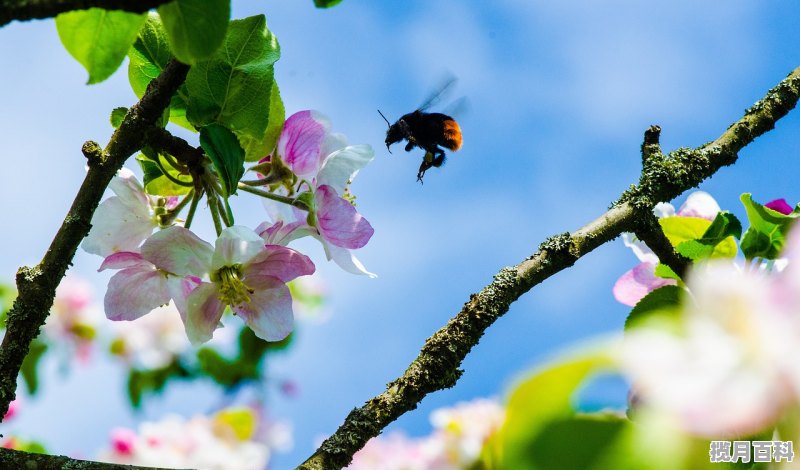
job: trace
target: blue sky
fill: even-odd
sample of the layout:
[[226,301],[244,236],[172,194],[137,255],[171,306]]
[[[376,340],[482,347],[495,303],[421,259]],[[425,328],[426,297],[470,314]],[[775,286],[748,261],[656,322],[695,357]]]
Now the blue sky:
[[[293,377],[302,389],[299,399],[274,398],[272,412],[295,423],[295,451],[277,458],[274,468],[287,468],[311,453],[315,438],[334,432],[348,411],[381,391],[416,356],[421,345],[503,266],[515,264],[534,252],[545,237],[580,227],[602,213],[611,201],[638,178],[642,132],[652,123],[662,126],[662,147],[696,146],[713,139],[800,62],[797,2],[714,2],[558,1],[375,2],[348,0],[330,11],[314,10],[311,0],[251,2],[233,1],[235,18],[264,12],[283,49],[275,70],[288,112],[313,108],[330,116],[335,130],[347,135],[351,143],[371,143],[377,159],[360,173],[354,187],[359,209],[375,227],[375,236],[358,255],[378,279],[347,275],[325,261],[319,247],[305,243],[329,289],[332,317],[326,324],[301,326],[294,349],[272,361],[270,374]],[[9,25],[0,30],[2,100],[0,153],[6,165],[0,188],[9,228],[1,233],[0,275],[10,281],[18,265],[36,263],[46,249],[84,175],[80,144],[90,138],[105,144],[111,132],[107,117],[112,108],[135,102],[123,68],[101,85],[85,86],[86,73],[60,46],[52,20]],[[430,410],[477,396],[501,396],[516,376],[578,340],[621,329],[627,310],[611,297],[611,285],[637,260],[617,241],[600,248],[521,298],[487,333],[462,366],[466,372],[454,389],[433,394],[391,427],[415,434],[427,433]],[[63,376],[51,364],[46,396],[38,398],[16,425],[60,453],[79,451],[89,456],[104,443],[109,429],[173,411],[188,415],[212,407],[217,397],[211,387],[178,387],[134,417],[124,407],[123,380],[110,364],[98,363]],[[441,168],[429,170],[424,187],[415,182],[420,152],[384,151],[385,124],[376,111],[378,107],[392,120],[417,107],[447,72],[459,77],[455,95],[469,98],[470,111],[460,118],[465,146]],[[747,191],[763,202],[780,197],[800,202],[797,183],[800,119],[794,114],[742,152],[739,164],[722,170],[703,185],[726,208],[745,218],[737,197]],[[100,259],[80,252],[72,271],[92,278],[100,291],[108,277],[94,273]],[[264,218],[260,203],[244,198],[234,203],[241,221],[254,226]],[[612,383],[600,401],[622,403],[624,390]]]

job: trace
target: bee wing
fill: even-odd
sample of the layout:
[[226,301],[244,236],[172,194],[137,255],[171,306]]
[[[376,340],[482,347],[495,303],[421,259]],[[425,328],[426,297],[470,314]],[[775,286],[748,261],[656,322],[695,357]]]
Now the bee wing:
[[466,96],[463,96],[450,103],[443,111],[444,114],[448,115],[457,120],[463,117],[470,112],[471,106],[469,100]]
[[457,82],[457,78],[451,74],[447,74],[442,80],[440,84],[421,106],[416,109],[423,111],[441,102],[453,89],[453,85]]

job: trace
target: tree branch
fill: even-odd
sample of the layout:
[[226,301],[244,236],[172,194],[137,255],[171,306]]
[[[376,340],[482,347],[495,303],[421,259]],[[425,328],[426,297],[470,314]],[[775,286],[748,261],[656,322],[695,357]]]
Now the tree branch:
[[13,469],[60,470],[66,469],[97,470],[168,470],[158,467],[146,467],[80,460],[67,457],[33,453],[3,448],[0,448],[0,468]]
[[16,276],[18,295],[7,317],[6,332],[0,347],[0,416],[5,415],[9,404],[15,397],[17,378],[23,359],[27,355],[31,341],[37,336],[48,315],[53,302],[56,288],[70,265],[79,244],[90,230],[92,217],[108,184],[127,158],[142,146],[145,131],[151,128],[169,104],[170,98],[185,79],[189,66],[171,60],[160,75],[150,83],[141,100],[130,108],[119,128],[114,133],[104,151],[95,142],[88,142],[81,148],[88,161],[89,169],[68,213],[42,260],[36,267],[21,267]]
[[575,232],[554,236],[542,243],[538,252],[515,266],[501,269],[492,282],[477,294],[473,294],[460,312],[426,342],[417,358],[412,362],[402,376],[388,384],[386,391],[351,412],[336,432],[322,443],[315,453],[297,468],[304,470],[337,469],[349,464],[354,454],[400,415],[413,409],[429,393],[453,386],[461,375],[460,364],[488,327],[508,310],[512,302],[550,276],[572,265],[581,257],[599,246],[636,227],[638,215],[651,212],[657,202],[671,200],[683,192],[695,186],[724,166],[732,164],[737,160],[739,151],[759,136],[773,128],[776,122],[794,108],[800,96],[800,67],[769,92],[716,140],[695,149],[682,148],[665,155],[653,148],[653,142],[644,142],[648,148],[646,162],[638,185],[630,189],[602,216]]
[[88,9],[95,7],[103,8],[107,10],[122,10],[135,13],[142,13],[174,0],[0,0],[0,27],[5,25],[15,20],[24,21],[49,18],[68,11]]

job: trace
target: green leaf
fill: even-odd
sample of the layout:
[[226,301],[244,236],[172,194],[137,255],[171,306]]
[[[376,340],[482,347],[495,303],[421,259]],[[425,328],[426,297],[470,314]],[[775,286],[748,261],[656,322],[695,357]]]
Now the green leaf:
[[735,257],[737,250],[736,243],[734,238],[740,238],[742,231],[741,222],[732,214],[726,211],[719,212],[700,238],[684,241],[680,243],[676,246],[676,251],[689,259],[696,260],[707,258],[730,257]]
[[168,36],[172,52],[179,61],[191,65],[200,60],[209,58],[219,47],[224,39],[230,17],[230,0],[176,0],[158,7],[158,12],[162,19],[164,28]]
[[263,136],[260,138],[255,138],[241,133],[238,135],[240,143],[246,154],[246,161],[257,161],[269,154],[274,150],[282,130],[285,119],[285,110],[283,102],[281,98],[277,82],[273,80],[270,92],[268,124]]
[[119,67],[135,40],[138,32],[146,20],[146,14],[137,14],[116,10],[106,10],[99,8],[91,8],[87,10],[81,10],[64,13],[57,16],[55,21],[59,36],[64,47],[78,62],[82,64],[89,74],[88,84],[98,83],[109,77]]
[[553,421],[570,418],[573,414],[572,405],[572,396],[583,382],[593,374],[606,371],[616,364],[614,352],[609,345],[601,344],[567,358],[554,362],[525,379],[511,391],[507,406],[506,420],[494,443],[500,447],[503,463],[500,468],[533,468],[521,464],[529,461],[531,444],[548,424]]
[[[186,116],[195,127],[200,128],[216,123],[228,128],[244,143],[249,161],[263,157],[259,152],[269,143],[269,130],[274,128],[276,124],[271,122],[273,113],[271,108],[278,107],[272,102],[276,93],[273,89],[274,75],[273,65],[280,55],[277,39],[267,28],[265,16],[259,15],[240,20],[231,21],[223,45],[210,60],[199,62],[190,69],[186,82],[188,93],[188,104]],[[255,146],[254,141],[264,143]]]
[[126,114],[127,114],[128,108],[124,107],[118,107],[113,109],[110,118],[110,122],[113,128],[119,128]]
[[341,0],[314,0],[314,3],[317,8],[329,8],[337,5],[343,1]]
[[660,263],[655,266],[654,274],[658,277],[666,279],[672,279],[678,281],[679,283],[683,282],[680,276],[672,270],[669,266],[662,263]]
[[41,359],[48,348],[47,344],[38,339],[34,339],[30,345],[29,351],[22,364],[20,372],[29,394],[33,395],[37,393],[39,384],[38,379],[38,367]]
[[131,405],[135,408],[140,408],[144,395],[159,393],[163,390],[169,381],[176,378],[190,378],[192,375],[177,359],[162,368],[152,369],[131,369],[129,373],[127,385],[128,394]]
[[782,214],[753,201],[751,193],[743,193],[740,198],[746,210],[750,226],[742,237],[740,245],[746,258],[751,259],[758,257],[766,259],[776,259],[779,255],[785,241],[785,237],[795,220],[800,214],[795,211],[788,215]]
[[[143,171],[143,183],[145,192],[152,195],[161,196],[178,196],[187,194],[191,190],[191,186],[185,186],[177,184],[165,176],[161,168],[165,168],[173,178],[189,183],[191,183],[191,179],[188,175],[183,175],[169,164],[163,157],[148,147],[142,149],[143,153],[137,156],[136,159]],[[157,157],[161,163],[161,167],[153,160]]]
[[212,124],[202,128],[200,132],[200,144],[214,164],[222,184],[225,198],[236,193],[237,185],[244,173],[244,162],[245,154],[236,136],[229,130],[221,125]]
[[609,414],[582,414],[550,422],[538,433],[531,440],[523,451],[514,455],[518,458],[504,461],[504,468],[548,470],[616,468],[630,468],[620,466],[608,467],[607,453],[614,449],[616,442],[627,428],[631,426],[630,422],[618,416]]
[[243,379],[241,371],[236,365],[234,361],[230,361],[222,356],[218,351],[208,347],[204,347],[197,351],[197,357],[200,370],[219,384],[227,388],[231,388]]
[[736,256],[737,248],[734,238],[730,236],[719,241],[715,240],[713,245],[708,249],[703,243],[697,241],[703,239],[706,233],[712,225],[712,222],[706,219],[691,217],[672,216],[659,219],[659,223],[668,239],[675,248],[677,252],[693,260],[710,257],[715,258],[728,258]]
[[673,318],[680,314],[680,303],[684,290],[678,286],[668,285],[654,290],[649,293],[638,302],[630,312],[625,322],[624,327],[625,332],[645,321],[651,320],[656,317]]
[[[140,30],[137,38],[129,52],[129,60],[128,77],[132,88],[137,97],[141,98],[146,90],[148,84],[160,74],[172,57],[170,50],[166,32],[159,16],[152,12]],[[186,86],[182,85],[171,99],[169,110],[169,120],[174,123],[192,131],[197,131],[185,118],[187,93]]]

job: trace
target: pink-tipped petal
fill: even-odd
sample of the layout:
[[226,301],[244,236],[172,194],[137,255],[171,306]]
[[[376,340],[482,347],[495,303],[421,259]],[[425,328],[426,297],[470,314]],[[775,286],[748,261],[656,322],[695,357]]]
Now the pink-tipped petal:
[[324,238],[334,245],[345,248],[356,249],[365,246],[375,231],[366,219],[356,211],[352,204],[338,196],[335,190],[326,184],[317,188],[315,195],[317,207],[317,227]]
[[285,164],[297,175],[301,177],[313,176],[318,171],[320,163],[320,153],[330,126],[328,120],[318,113],[311,111],[301,111],[292,115],[285,121],[283,130],[279,138],[277,146],[277,152],[282,158]]
[[146,262],[140,254],[135,252],[117,252],[106,257],[97,271],[102,271],[106,269],[123,269],[145,263],[148,265],[151,263]]
[[213,333],[220,325],[220,320],[226,306],[218,300],[218,288],[213,284],[207,283],[203,283],[192,291],[187,300],[187,317],[185,323],[187,336],[193,345],[198,345],[207,342],[213,337]]
[[280,341],[290,334],[293,328],[293,322],[292,301],[289,289],[281,280],[270,276],[254,276],[247,279],[248,286],[255,290],[251,297],[251,302],[232,307],[235,312],[239,315],[258,337],[267,341]]
[[625,305],[634,306],[645,296],[650,292],[660,287],[667,285],[677,285],[675,280],[656,277],[654,273],[656,264],[649,262],[642,262],[624,274],[618,279],[613,288],[614,298]]
[[134,320],[148,313],[159,306],[169,303],[170,296],[167,277],[151,265],[142,264],[124,269],[113,276],[109,281],[108,288],[104,300],[105,313],[110,320],[123,321]]
[[288,282],[297,277],[304,275],[309,275],[314,273],[315,267],[310,258],[292,249],[277,245],[266,245],[264,250],[243,267],[244,275],[248,280],[250,276],[272,276],[277,278],[284,282]]
[[172,226],[157,232],[148,238],[142,246],[141,251],[143,257],[161,269],[181,276],[190,275],[201,276],[207,272],[211,263],[211,259],[213,252],[213,247],[186,228],[178,226]]
[[775,211],[780,213],[784,215],[788,215],[792,213],[793,207],[789,205],[785,199],[781,198],[782,199],[777,199],[766,203],[764,206]]
[[312,227],[308,226],[307,222],[305,220],[287,223],[280,221],[270,224],[266,222],[261,224],[257,227],[256,231],[267,244],[281,245],[285,246],[290,242],[296,239],[306,236],[312,236],[318,232]]

